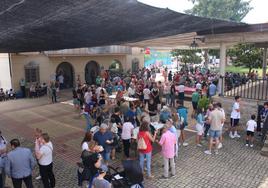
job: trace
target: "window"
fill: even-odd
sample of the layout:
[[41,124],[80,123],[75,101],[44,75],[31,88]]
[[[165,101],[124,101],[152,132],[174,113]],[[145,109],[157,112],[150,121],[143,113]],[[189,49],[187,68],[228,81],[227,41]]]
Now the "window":
[[117,60],[113,60],[110,66],[109,65],[109,70],[114,71],[122,71],[123,69],[121,62]]
[[24,69],[25,67],[25,81],[29,83],[30,81],[30,83],[33,82],[38,82],[40,81],[39,72],[39,65],[34,62],[32,62],[28,63],[27,65],[25,65]]

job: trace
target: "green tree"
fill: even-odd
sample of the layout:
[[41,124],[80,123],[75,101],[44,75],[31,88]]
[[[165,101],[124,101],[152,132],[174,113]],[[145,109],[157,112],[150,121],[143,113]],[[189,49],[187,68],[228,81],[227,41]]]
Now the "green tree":
[[229,49],[227,53],[230,57],[234,66],[243,66],[250,69],[249,70],[250,73],[253,68],[260,68],[262,65],[262,59],[263,49],[254,47],[254,44],[239,44],[235,46],[234,47],[234,48]]
[[251,2],[248,0],[188,0],[190,1],[194,4],[193,8],[190,10],[186,10],[185,12],[193,15],[205,17],[222,19],[232,21],[240,22],[248,13],[252,8],[249,3]]
[[[193,8],[191,10],[187,10],[185,11],[186,13],[198,16],[204,17],[215,18],[232,21],[240,22],[248,13],[252,8],[249,3],[250,3],[250,0],[188,0],[190,1],[194,4]],[[208,60],[208,55],[213,56],[217,56],[215,57],[219,58],[219,50],[217,49],[205,49],[203,54],[204,54],[205,63],[207,66]]]
[[171,52],[171,54],[174,58],[175,56],[178,62],[178,60],[184,63],[186,68],[187,63],[194,63],[196,64],[201,63],[202,60],[200,56],[199,56],[196,54],[201,52],[201,51],[197,49],[198,50],[191,50],[177,49],[173,49]]

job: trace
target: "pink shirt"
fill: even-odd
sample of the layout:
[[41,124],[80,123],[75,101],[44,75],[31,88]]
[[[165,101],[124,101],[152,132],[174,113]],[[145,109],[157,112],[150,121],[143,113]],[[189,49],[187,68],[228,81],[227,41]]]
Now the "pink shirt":
[[175,155],[175,150],[176,138],[174,134],[169,131],[166,131],[161,137],[160,142],[159,140],[159,144],[162,146],[162,155],[166,158],[173,158]]

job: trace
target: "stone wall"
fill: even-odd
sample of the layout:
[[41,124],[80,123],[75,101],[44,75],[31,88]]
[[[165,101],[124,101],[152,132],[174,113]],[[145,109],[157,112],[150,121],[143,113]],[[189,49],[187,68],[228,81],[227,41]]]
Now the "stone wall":
[[[257,117],[257,109],[259,104],[263,104],[265,102],[261,101],[246,99],[242,99],[241,102],[241,116],[240,125],[241,125],[245,126],[247,121],[249,120],[252,114],[255,114]],[[226,114],[227,123],[228,122],[230,122],[230,116],[232,108],[232,104],[234,103],[234,96],[233,98],[229,97],[222,97],[214,96],[212,100],[216,102],[221,102]]]

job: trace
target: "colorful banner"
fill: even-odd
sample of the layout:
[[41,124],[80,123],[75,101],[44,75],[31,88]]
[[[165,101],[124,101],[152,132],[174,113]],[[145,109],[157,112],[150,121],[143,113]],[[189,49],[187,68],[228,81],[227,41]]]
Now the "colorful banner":
[[145,67],[158,66],[156,67],[164,66],[168,66],[172,64],[172,61],[170,52],[164,52],[158,51],[151,49],[146,49],[145,58],[144,56],[145,61],[144,65]]

